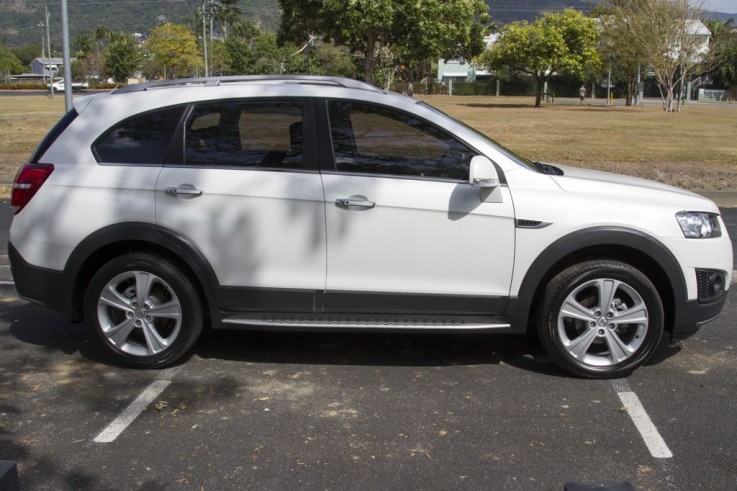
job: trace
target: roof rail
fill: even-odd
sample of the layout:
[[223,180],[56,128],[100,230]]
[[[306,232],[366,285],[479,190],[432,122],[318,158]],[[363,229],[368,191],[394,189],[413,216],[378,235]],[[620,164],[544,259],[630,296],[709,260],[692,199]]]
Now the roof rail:
[[339,77],[300,75],[237,75],[235,76],[209,77],[174,79],[148,82],[124,86],[111,91],[115,94],[146,91],[150,89],[185,86],[218,86],[231,83],[264,82],[326,85],[371,91],[380,93],[384,91],[372,85],[361,81]]

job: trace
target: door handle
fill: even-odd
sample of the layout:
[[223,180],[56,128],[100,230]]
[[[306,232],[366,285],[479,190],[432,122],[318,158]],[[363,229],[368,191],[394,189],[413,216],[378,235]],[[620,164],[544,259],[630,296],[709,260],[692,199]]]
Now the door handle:
[[367,200],[364,198],[339,198],[335,200],[336,205],[342,207],[350,207],[369,208],[373,208],[375,205],[375,203]]
[[173,196],[183,195],[193,197],[202,195],[203,191],[199,189],[186,187],[165,187],[164,191],[166,195]]

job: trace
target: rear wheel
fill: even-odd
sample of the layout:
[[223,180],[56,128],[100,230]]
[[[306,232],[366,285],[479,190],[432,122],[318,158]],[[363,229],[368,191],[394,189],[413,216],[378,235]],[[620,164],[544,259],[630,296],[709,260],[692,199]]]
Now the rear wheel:
[[105,265],[93,276],[85,295],[85,317],[88,324],[96,333],[111,358],[122,364],[145,368],[163,367],[176,361],[190,349],[202,331],[203,319],[201,300],[190,278],[166,259],[146,253],[135,253],[118,257]]
[[538,331],[542,343],[552,360],[567,372],[579,376],[593,378],[612,378],[626,376],[651,356],[658,346],[663,332],[664,316],[662,303],[656,288],[643,273],[628,264],[616,261],[596,260],[577,264],[561,272],[546,286],[542,303],[538,312]]

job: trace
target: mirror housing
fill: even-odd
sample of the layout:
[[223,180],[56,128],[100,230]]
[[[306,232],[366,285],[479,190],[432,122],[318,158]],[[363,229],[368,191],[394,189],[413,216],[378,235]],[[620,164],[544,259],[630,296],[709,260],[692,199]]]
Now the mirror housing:
[[499,177],[496,169],[493,163],[487,157],[478,155],[471,159],[469,173],[469,184],[476,187],[483,188],[495,188],[499,186]]

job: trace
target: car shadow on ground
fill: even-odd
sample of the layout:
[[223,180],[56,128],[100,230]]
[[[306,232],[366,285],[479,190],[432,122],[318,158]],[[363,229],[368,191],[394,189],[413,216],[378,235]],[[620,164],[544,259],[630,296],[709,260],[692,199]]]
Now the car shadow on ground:
[[[188,356],[179,361],[176,365],[183,365],[193,355],[206,359],[281,364],[381,366],[410,366],[507,365],[522,370],[557,377],[569,377],[553,364],[536,338],[528,336],[476,333],[298,332],[230,331],[205,331]],[[59,315],[20,300],[12,304],[6,304],[0,317],[10,324],[9,334],[19,341],[69,355],[79,352],[83,358],[96,363],[113,366],[92,333],[82,324],[69,323]],[[680,344],[669,344],[665,338],[659,349],[646,365],[655,365],[680,352]]]

